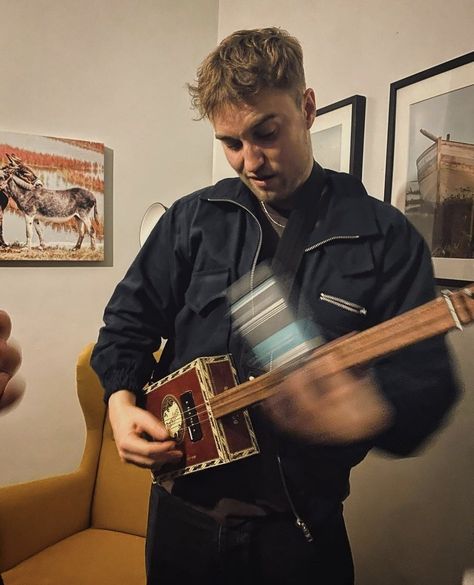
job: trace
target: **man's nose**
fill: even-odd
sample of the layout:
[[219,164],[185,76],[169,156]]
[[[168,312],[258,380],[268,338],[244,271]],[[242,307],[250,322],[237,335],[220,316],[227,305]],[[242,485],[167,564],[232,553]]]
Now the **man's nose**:
[[244,146],[243,156],[244,158],[244,169],[246,173],[255,173],[263,165],[264,161],[264,154],[261,148],[254,144],[248,144]]

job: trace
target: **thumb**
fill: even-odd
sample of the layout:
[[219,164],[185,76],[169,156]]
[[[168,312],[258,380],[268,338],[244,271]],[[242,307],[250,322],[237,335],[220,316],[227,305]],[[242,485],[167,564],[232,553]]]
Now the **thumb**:
[[148,411],[142,409],[138,409],[139,411],[136,422],[139,426],[141,431],[146,433],[154,439],[162,441],[170,438],[169,432],[161,420],[160,420],[154,415]]

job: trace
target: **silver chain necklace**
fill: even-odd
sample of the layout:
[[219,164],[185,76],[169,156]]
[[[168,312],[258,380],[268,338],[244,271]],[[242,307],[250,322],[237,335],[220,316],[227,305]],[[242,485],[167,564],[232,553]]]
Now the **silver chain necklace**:
[[284,224],[282,224],[275,220],[268,211],[263,201],[260,201],[262,208],[264,212],[267,217],[271,222],[279,227],[284,228],[286,227],[286,223]]

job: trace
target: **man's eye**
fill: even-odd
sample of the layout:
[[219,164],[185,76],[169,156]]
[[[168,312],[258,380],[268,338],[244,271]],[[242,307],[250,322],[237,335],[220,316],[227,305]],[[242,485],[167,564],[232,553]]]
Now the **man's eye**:
[[257,136],[258,139],[267,140],[269,140],[275,138],[277,133],[276,130],[273,130],[265,132],[260,132]]
[[241,143],[239,142],[226,142],[225,144],[226,148],[227,148],[234,151],[238,151],[241,147]]

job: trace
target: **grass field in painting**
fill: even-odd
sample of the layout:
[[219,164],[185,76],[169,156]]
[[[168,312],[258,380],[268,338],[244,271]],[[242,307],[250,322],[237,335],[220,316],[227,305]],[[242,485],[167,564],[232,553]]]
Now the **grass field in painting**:
[[15,243],[5,248],[0,248],[0,261],[65,261],[69,262],[82,261],[104,261],[104,252],[102,246],[98,247],[96,250],[92,250],[87,246],[75,251],[70,248],[59,245],[51,245],[42,250],[38,247],[34,247],[30,249],[17,243]]

